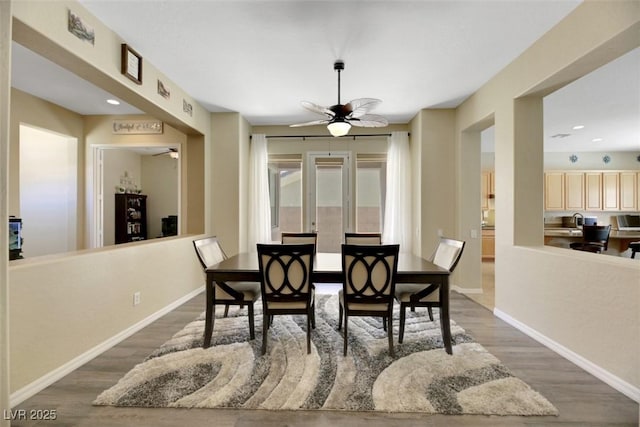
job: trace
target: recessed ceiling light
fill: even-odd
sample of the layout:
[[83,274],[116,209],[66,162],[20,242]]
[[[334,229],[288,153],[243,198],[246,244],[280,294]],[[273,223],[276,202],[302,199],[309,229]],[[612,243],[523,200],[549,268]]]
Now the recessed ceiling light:
[[584,128],[586,126],[582,125],[576,125],[575,127],[574,125],[572,129],[575,130],[579,130]]
[[603,141],[603,138],[596,138],[592,139],[592,142],[599,142]]
[[106,102],[112,105],[120,105],[120,102],[118,100],[112,99],[108,99]]

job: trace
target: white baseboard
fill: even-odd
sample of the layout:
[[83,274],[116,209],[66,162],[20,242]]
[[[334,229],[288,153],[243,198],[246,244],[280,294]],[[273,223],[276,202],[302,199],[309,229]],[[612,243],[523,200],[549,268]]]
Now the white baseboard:
[[450,290],[453,290],[459,293],[464,294],[483,294],[483,290],[478,288],[463,288],[457,285],[452,285]]
[[494,315],[506,322],[547,347],[566,359],[570,361],[628,397],[633,400],[640,403],[640,389],[609,372],[578,354],[513,318],[507,314],[496,308],[494,311]]
[[153,322],[191,299],[205,290],[204,286],[193,291],[126,329],[89,350],[31,383],[11,394],[10,399],[10,406],[14,407],[43,390],[52,384],[119,343]]

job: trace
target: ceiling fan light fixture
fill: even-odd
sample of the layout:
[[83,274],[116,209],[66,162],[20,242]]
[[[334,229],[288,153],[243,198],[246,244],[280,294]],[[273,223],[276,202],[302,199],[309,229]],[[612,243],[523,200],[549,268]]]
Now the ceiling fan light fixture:
[[169,154],[172,159],[178,159],[179,157],[179,153],[176,151],[170,151]]
[[351,128],[350,124],[344,121],[333,121],[327,125],[327,129],[328,129],[332,136],[337,137],[343,136],[347,134]]

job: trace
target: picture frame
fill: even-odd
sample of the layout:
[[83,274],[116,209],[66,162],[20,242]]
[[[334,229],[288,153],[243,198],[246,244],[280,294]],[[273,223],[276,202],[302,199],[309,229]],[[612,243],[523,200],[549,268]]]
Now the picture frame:
[[121,72],[127,77],[137,84],[142,85],[142,65],[143,57],[127,44],[121,44]]

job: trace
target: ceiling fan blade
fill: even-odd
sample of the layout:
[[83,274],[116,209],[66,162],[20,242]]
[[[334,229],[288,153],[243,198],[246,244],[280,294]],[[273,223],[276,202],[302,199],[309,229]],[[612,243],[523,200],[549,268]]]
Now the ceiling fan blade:
[[358,98],[350,101],[346,106],[351,112],[350,117],[358,118],[362,116],[382,102],[381,100],[372,98]]
[[383,117],[378,115],[370,114],[366,114],[356,118],[350,118],[347,120],[351,125],[359,127],[384,127],[388,125],[388,121]]
[[325,124],[329,123],[329,120],[314,120],[316,121],[312,121],[303,123],[293,124],[289,126],[291,127],[299,127],[315,125]]
[[336,114],[328,108],[311,102],[306,101],[302,101],[301,104],[304,108],[315,113],[328,115],[332,117]]

